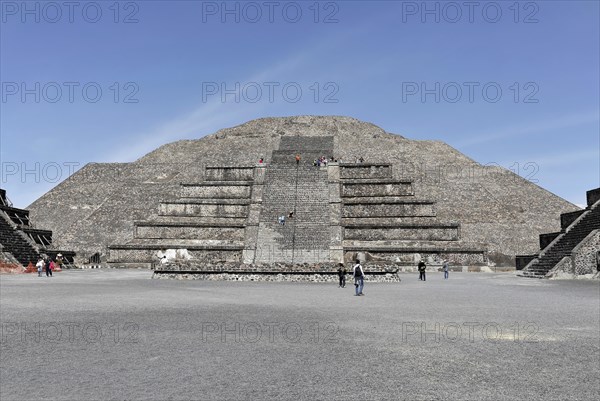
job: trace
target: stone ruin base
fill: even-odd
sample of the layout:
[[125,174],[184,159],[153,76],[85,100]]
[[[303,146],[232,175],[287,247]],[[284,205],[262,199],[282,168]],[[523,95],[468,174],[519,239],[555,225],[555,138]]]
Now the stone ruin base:
[[[204,264],[200,266],[190,262],[185,262],[157,267],[154,272],[153,279],[186,279],[212,281],[257,281],[280,282],[339,282],[337,271],[338,267],[337,263],[291,264],[280,263],[264,264],[249,264],[228,262]],[[365,272],[365,282],[400,282],[398,266],[387,265],[370,265],[364,266]],[[346,266],[347,273],[346,278],[348,284],[352,279],[352,267]]]
[[[168,279],[191,280],[216,281],[234,281],[291,282],[309,282],[332,283],[338,283],[339,279],[337,273],[325,274],[244,274],[218,273],[210,273],[206,272],[202,273],[176,272],[156,272],[152,275],[154,279]],[[365,277],[365,282],[384,282],[389,283],[402,281],[397,273],[386,273],[388,274],[371,275],[367,274]],[[353,280],[351,275],[347,275],[346,280],[347,285],[353,285]]]

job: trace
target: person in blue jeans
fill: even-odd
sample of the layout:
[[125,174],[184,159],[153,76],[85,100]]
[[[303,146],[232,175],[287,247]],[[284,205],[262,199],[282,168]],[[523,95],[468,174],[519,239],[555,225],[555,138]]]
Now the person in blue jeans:
[[364,281],[364,272],[359,260],[357,258],[356,263],[356,264],[353,269],[353,275],[355,282],[355,296],[359,296],[364,295],[363,293]]
[[443,265],[444,279],[448,279],[449,273],[449,269],[448,271],[449,266],[448,265],[448,261],[445,259],[444,258]]

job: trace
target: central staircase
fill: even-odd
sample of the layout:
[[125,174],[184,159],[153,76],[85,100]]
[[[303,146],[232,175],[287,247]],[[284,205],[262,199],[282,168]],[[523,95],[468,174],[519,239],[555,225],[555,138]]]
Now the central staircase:
[[[279,150],[273,151],[271,163],[266,169],[262,208],[260,219],[255,263],[271,263],[275,262],[292,263],[309,263],[326,262],[330,260],[329,190],[327,168],[313,166],[313,160],[323,156],[330,158],[333,152],[333,137],[282,137]],[[281,225],[278,221],[279,216],[285,216],[285,224]],[[296,162],[296,154],[301,156],[300,162]],[[294,217],[289,218],[290,211]]]

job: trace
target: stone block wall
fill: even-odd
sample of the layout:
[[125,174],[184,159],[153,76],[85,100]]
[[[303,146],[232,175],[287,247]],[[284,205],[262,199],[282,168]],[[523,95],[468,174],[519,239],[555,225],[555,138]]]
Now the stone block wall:
[[206,167],[205,174],[205,180],[210,181],[252,181],[254,178],[254,167],[226,167],[212,166],[210,167]]
[[373,197],[396,196],[407,196],[414,195],[412,184],[411,182],[387,182],[382,182],[373,183],[349,182],[344,182],[342,189],[342,196],[347,197]]
[[348,240],[367,240],[371,241],[380,240],[406,240],[447,241],[455,241],[459,239],[459,228],[456,226],[412,226],[410,227],[379,227],[375,228],[361,227],[346,227],[344,230],[344,238]]
[[248,205],[238,204],[196,203],[168,202],[160,203],[159,214],[163,216],[187,216],[210,217],[215,217],[238,218],[247,217],[249,208]]
[[578,275],[589,274],[594,274],[600,271],[599,261],[600,243],[600,229],[598,229],[589,234],[573,251],[571,258],[574,272]]
[[135,238],[154,239],[187,239],[210,240],[244,241],[244,226],[235,227],[217,226],[206,226],[190,224],[186,225],[180,224],[167,224],[159,225],[139,223],[136,226]]
[[340,163],[340,179],[375,179],[392,178],[392,166],[389,164],[358,164]]
[[250,198],[252,186],[247,184],[237,185],[226,184],[226,182],[217,182],[217,184],[208,185],[206,184],[182,184],[181,193],[181,198],[199,198],[203,199],[208,198],[212,199],[225,198],[233,199],[238,198],[242,199],[245,198]]
[[387,217],[410,216],[435,216],[434,204],[431,202],[426,203],[416,202],[407,202],[400,203],[382,203],[378,204],[370,203],[359,203],[349,204],[345,203],[342,208],[342,218],[357,217],[363,217],[367,218],[374,217]]

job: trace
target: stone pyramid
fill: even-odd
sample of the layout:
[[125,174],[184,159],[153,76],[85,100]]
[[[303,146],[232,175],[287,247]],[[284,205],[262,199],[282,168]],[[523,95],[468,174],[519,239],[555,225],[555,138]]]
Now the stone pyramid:
[[[51,227],[61,233],[59,246],[77,251],[80,264],[93,257],[117,266],[154,266],[160,256],[185,260],[189,266],[211,263],[238,263],[246,266],[309,265],[317,269],[320,264],[348,261],[357,256],[398,265],[412,265],[418,258],[426,258],[435,265],[445,258],[457,265],[514,265],[515,254],[533,254],[538,248],[538,233],[559,230],[555,215],[578,210],[576,206],[504,168],[481,165],[443,142],[413,140],[386,132],[375,125],[347,117],[323,116],[298,116],[259,119],[195,140],[184,140],[164,145],[132,163],[90,163],[28,207],[40,227]],[[323,155],[330,160],[327,166],[314,167],[313,161]],[[288,217],[284,226],[277,219],[283,215]]]

